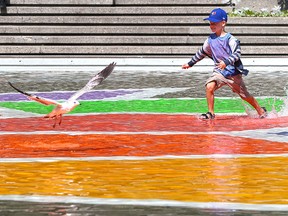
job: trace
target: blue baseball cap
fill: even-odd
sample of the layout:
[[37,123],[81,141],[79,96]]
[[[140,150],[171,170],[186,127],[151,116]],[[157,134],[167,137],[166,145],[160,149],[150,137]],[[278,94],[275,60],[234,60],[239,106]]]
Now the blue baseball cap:
[[224,10],[220,8],[215,8],[217,9],[212,10],[208,18],[203,19],[205,20],[209,20],[209,21],[217,23],[216,22],[226,21],[227,23],[228,18],[227,14]]

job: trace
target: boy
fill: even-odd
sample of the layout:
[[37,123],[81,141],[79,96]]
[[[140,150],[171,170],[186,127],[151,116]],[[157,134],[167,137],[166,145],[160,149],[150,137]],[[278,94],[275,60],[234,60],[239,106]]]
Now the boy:
[[214,60],[215,65],[212,76],[205,82],[206,90],[206,95],[208,107],[208,112],[201,115],[200,117],[204,119],[215,119],[214,108],[214,92],[218,89],[225,85],[227,85],[244,100],[254,107],[260,118],[264,118],[267,116],[267,112],[264,107],[260,107],[258,103],[252,95],[250,95],[246,88],[241,74],[247,75],[249,71],[244,69],[240,59],[241,53],[240,42],[233,36],[225,31],[225,27],[228,19],[227,14],[222,8],[216,8],[210,13],[209,17],[204,19],[210,21],[210,28],[213,33],[207,38],[202,47],[192,58],[187,64],[182,65],[182,69],[188,69],[207,56]]

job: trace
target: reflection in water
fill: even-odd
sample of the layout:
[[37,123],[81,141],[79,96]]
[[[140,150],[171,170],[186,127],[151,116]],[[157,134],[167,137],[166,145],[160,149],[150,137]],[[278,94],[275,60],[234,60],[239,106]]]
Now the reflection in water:
[[[187,87],[191,90],[179,93],[170,93],[162,95],[159,97],[172,98],[185,98],[183,97],[194,98],[205,97],[205,87],[204,89],[205,80],[210,76],[210,71],[198,73],[192,70],[188,70],[184,72],[175,71],[175,72],[140,71],[134,72],[128,71],[124,71],[116,67],[113,76],[108,77],[110,78],[96,89],[122,89],[155,88],[159,88],[163,87],[168,88],[180,88]],[[95,71],[40,71],[36,72],[22,71],[20,72],[1,72],[1,74],[20,88],[26,91],[33,91],[37,92],[50,91],[73,91],[83,87],[91,76],[95,74]],[[270,69],[269,71],[259,71],[251,73],[246,77],[243,78],[250,93],[257,97],[262,96],[278,96],[282,97],[286,95],[284,89],[288,79],[288,73],[281,71],[274,71]],[[228,88],[225,87],[216,92],[216,97],[232,97],[237,96]],[[9,92],[13,92],[9,85],[2,81],[0,87],[0,93]]]
[[1,194],[38,195],[59,197],[60,202],[62,197],[69,201],[69,197],[89,198],[96,198],[95,204],[99,198],[109,201],[109,199],[124,199],[119,203],[125,203],[125,200],[149,200],[153,199],[177,201],[181,202],[214,203],[214,207],[221,207],[221,203],[274,204],[287,204],[288,196],[286,192],[288,188],[288,178],[286,174],[288,167],[288,157],[269,157],[259,158],[255,157],[223,158],[212,158],[201,156],[204,158],[184,159],[128,160],[111,160],[79,161],[61,161],[41,163],[37,162],[25,163],[2,163],[2,169],[0,182],[1,186]]
[[279,111],[280,116],[288,116],[288,83],[287,83],[284,88],[284,90],[286,94],[284,97],[284,103],[282,108],[280,112]]
[[[87,161],[43,163],[1,163],[0,174],[0,195],[16,194],[20,195],[67,196],[104,198],[106,199],[115,198],[145,200],[150,199],[175,200],[186,202],[197,202],[202,203],[223,202],[267,204],[287,204],[287,190],[288,180],[287,176],[288,162],[286,157],[261,158],[235,158],[229,159],[205,157],[201,159],[145,161]],[[183,215],[196,216],[235,215],[240,216],[253,215],[257,216],[288,215],[285,211],[237,210],[222,209],[214,208],[192,208],[169,206],[122,205],[120,201],[115,205],[67,203],[63,202],[55,202],[52,198],[50,202],[8,201],[0,201],[0,215],[6,216],[55,215],[104,215],[110,216],[123,215],[127,216],[148,215],[154,216],[163,215],[168,216]],[[127,89],[171,87],[190,87],[187,91],[168,93],[156,96],[166,98],[187,98],[205,97],[204,83],[210,73],[196,73],[192,71],[183,73],[163,73],[152,72],[134,73],[117,70],[99,89]],[[94,71],[64,72],[47,72],[31,73],[24,70],[19,77],[19,73],[12,73],[6,74],[8,79],[26,91],[66,91],[77,90],[85,84]],[[286,84],[288,77],[287,73],[274,71],[251,73],[245,81],[251,93],[255,96],[277,96],[284,97],[288,90],[283,88]],[[229,148],[241,148],[241,145],[234,145],[232,141],[220,146],[216,136],[206,136],[207,152],[229,152]],[[234,97],[230,90],[225,88],[217,93],[216,97]],[[283,109],[277,115],[288,115],[288,103],[286,97]],[[13,91],[4,83],[0,88],[1,93]],[[212,129],[216,127],[213,122],[209,122],[206,126]],[[138,151],[137,147],[127,145],[127,149]],[[77,142],[71,142],[66,140],[71,146],[77,148]],[[138,146],[144,146],[144,141],[138,140]],[[161,143],[164,147],[169,148],[170,143]],[[86,143],[93,142],[92,135]],[[155,142],[152,138],[145,144]],[[186,145],[197,145],[197,141]],[[251,148],[257,147],[251,143]],[[72,148],[66,151],[74,152]],[[35,156],[40,152],[34,151]],[[75,135],[73,139],[79,139]],[[274,114],[272,110],[270,117]],[[58,152],[56,146],[54,151]],[[35,145],[40,144],[35,141]]]

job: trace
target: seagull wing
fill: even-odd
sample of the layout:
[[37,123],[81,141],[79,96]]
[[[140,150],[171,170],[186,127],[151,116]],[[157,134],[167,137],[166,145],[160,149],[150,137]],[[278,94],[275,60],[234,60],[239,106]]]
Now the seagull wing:
[[49,99],[48,99],[41,97],[28,93],[25,92],[21,90],[16,87],[10,82],[8,80],[8,84],[14,89],[20,93],[26,96],[27,96],[28,99],[32,100],[45,105],[62,105],[56,101]]
[[75,100],[85,93],[91,90],[96,86],[100,84],[111,74],[114,69],[114,68],[116,65],[116,63],[112,62],[101,71],[88,81],[88,82],[85,86],[70,97],[69,100]]

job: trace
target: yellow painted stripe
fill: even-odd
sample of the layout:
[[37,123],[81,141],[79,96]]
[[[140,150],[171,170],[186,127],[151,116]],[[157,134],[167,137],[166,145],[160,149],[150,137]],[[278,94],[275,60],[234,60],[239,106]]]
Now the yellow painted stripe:
[[140,161],[133,160],[119,161],[68,161],[40,163],[1,163],[0,174],[0,195],[37,195],[60,196],[76,196],[100,198],[156,199],[172,200],[196,202],[235,202],[239,203],[284,204],[288,204],[288,177],[287,173],[288,167],[288,158],[284,157],[276,157],[272,158],[247,158],[225,159],[168,159]]

